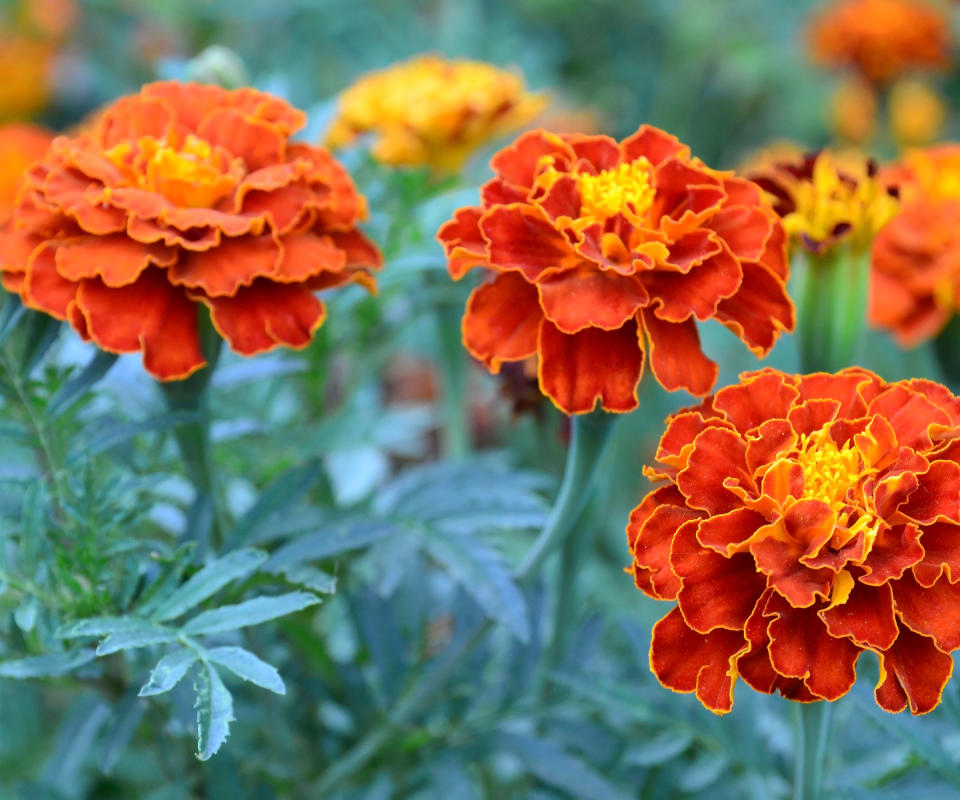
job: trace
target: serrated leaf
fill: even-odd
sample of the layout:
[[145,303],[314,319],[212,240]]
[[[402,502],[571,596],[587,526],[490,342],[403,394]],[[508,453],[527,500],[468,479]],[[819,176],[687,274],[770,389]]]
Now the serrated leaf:
[[148,681],[139,691],[139,696],[150,696],[160,694],[171,690],[185,675],[190,668],[199,658],[198,652],[187,648],[182,648],[166,654],[160,659],[151,671]]
[[547,741],[529,736],[513,734],[501,734],[500,741],[502,747],[525,763],[530,772],[539,780],[568,794],[586,800],[627,800],[628,796],[587,765],[584,761]]
[[207,663],[199,673],[195,684],[198,736],[198,748],[197,757],[201,760],[206,761],[217,752],[228,737],[230,723],[234,720],[233,709],[233,699],[216,670],[211,664]]
[[226,668],[239,677],[254,684],[277,694],[284,695],[286,691],[282,678],[274,667],[246,649],[238,647],[225,646],[210,649],[205,652],[208,659]]
[[177,632],[156,625],[148,621],[138,621],[138,625],[123,629],[110,634],[97,647],[96,654],[102,657],[122,650],[133,649],[177,640]]
[[0,677],[19,679],[39,677],[49,677],[63,675],[93,660],[96,656],[96,652],[91,649],[80,650],[12,660],[0,663]]
[[293,592],[275,596],[261,596],[238,604],[222,606],[199,614],[182,627],[183,634],[196,635],[218,633],[255,625],[307,608],[320,602],[320,598],[305,592]]
[[67,623],[56,630],[55,635],[60,638],[71,638],[83,636],[106,636],[110,634],[140,629],[144,625],[144,620],[128,617],[94,617]]
[[474,536],[443,533],[425,527],[416,531],[426,551],[449,572],[467,593],[471,595],[489,617],[503,625],[513,635],[522,642],[528,641],[530,634],[529,615],[525,599],[499,554],[485,543]]
[[312,591],[323,594],[335,594],[337,587],[337,578],[314,567],[304,564],[296,564],[288,567],[270,571],[281,576],[291,583],[298,584]]
[[45,411],[45,419],[53,421],[75,403],[101,379],[111,368],[119,357],[115,354],[104,351],[98,349],[84,368],[80,372],[73,376],[50,398]]
[[372,519],[354,519],[334,524],[325,530],[299,537],[276,551],[265,565],[265,569],[272,572],[288,566],[310,560],[327,558],[366,547],[375,542],[396,534],[402,530],[395,524],[388,521]]
[[227,549],[232,550],[251,541],[266,521],[279,509],[288,507],[311,488],[322,473],[322,465],[317,461],[311,461],[306,464],[297,466],[286,471],[272,482],[259,496],[254,504],[236,523],[227,538]]
[[266,561],[268,555],[261,550],[243,549],[229,553],[205,566],[180,587],[153,613],[152,618],[161,622],[178,617],[208,598],[232,581],[242,578],[250,574]]

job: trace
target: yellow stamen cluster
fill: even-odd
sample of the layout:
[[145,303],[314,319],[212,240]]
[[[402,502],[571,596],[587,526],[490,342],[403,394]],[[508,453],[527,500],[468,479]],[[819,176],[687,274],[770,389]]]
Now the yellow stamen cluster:
[[846,159],[841,166],[831,152],[823,151],[816,159],[811,178],[797,181],[790,187],[795,207],[783,220],[787,232],[793,237],[804,236],[815,243],[829,242],[839,228],[845,231],[842,236],[857,252],[867,249],[877,233],[897,212],[899,203],[875,177],[869,175],[866,162],[862,159]]
[[646,158],[642,157],[636,160],[596,174],[579,174],[577,179],[581,200],[581,216],[601,221],[622,213],[632,222],[640,222],[654,202],[656,190],[653,184],[652,166]]
[[373,155],[382,162],[393,165],[429,165],[442,170],[455,170],[479,146],[489,139],[525,125],[546,106],[545,96],[527,93],[522,77],[482,62],[450,61],[433,55],[419,57],[367,76],[346,90],[340,97],[337,116],[328,134],[327,146],[340,147],[361,134],[374,133]]
[[187,207],[211,207],[235,187],[243,175],[244,167],[240,159],[231,159],[197,136],[189,134],[179,148],[151,137],[143,137],[134,145],[124,140],[105,154],[125,175],[130,185],[159,193],[178,206]]

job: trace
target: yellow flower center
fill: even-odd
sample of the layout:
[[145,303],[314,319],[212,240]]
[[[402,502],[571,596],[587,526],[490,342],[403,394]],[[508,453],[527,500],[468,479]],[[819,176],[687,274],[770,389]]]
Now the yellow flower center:
[[835,510],[840,512],[846,504],[846,499],[849,489],[854,486],[862,475],[860,454],[849,442],[839,447],[830,439],[825,428],[814,433],[802,436],[800,442],[799,463],[802,469],[804,481],[803,498],[821,500]]
[[844,163],[842,171],[833,156],[825,151],[817,157],[810,180],[798,180],[792,191],[795,209],[784,217],[785,228],[791,236],[803,235],[816,242],[828,241],[839,227],[848,227],[844,236],[849,238],[855,249],[862,250],[868,247],[873,238],[898,210],[898,203],[877,179],[868,175],[865,161]]
[[652,206],[656,192],[652,180],[652,166],[646,158],[642,157],[636,160],[593,175],[584,173],[576,176],[581,199],[581,216],[603,221],[618,214],[624,214],[632,223],[641,220]]
[[209,143],[190,133],[179,147],[152,137],[143,137],[135,143],[125,141],[116,145],[104,154],[124,173],[131,186],[159,193],[171,202],[182,207],[212,207],[238,184],[244,172],[242,159],[232,158],[222,149],[212,147]]

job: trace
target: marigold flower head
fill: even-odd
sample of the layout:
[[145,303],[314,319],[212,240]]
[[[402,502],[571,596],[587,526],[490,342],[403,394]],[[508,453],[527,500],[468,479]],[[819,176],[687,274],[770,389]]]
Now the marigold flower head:
[[328,134],[327,146],[341,147],[362,134],[373,133],[372,154],[381,162],[392,165],[428,165],[442,171],[457,169],[477,148],[493,138],[521,127],[534,118],[547,105],[544,95],[528,93],[519,75],[482,62],[449,60],[433,55],[424,55],[368,75],[343,92],[339,98],[337,115]]
[[39,126],[23,123],[10,123],[0,126],[0,225],[7,221],[13,210],[18,192],[23,181],[23,175],[29,165],[43,156],[47,150],[54,136],[51,132]]
[[847,240],[855,250],[865,250],[877,233],[892,217],[898,209],[897,193],[878,179],[874,163],[856,152],[847,152],[836,155],[827,149],[793,161],[778,163],[768,170],[750,176],[774,198],[774,208],[782,216],[784,225],[792,240],[815,254],[821,253]]
[[731,710],[738,677],[757,690],[799,701],[836,700],[854,685],[857,658],[868,649],[881,661],[875,701],[889,712],[927,713],[936,706],[954,665],[950,654],[960,643],[960,400],[938,384],[923,379],[888,383],[866,370],[852,367],[837,374],[788,375],[772,370],[743,374],[740,382],[671,417],[648,476],[660,484],[632,513],[627,531],[636,585],[648,595],[678,604],[654,627],[650,658],[653,671],[665,688],[693,693],[710,709],[720,714]]
[[869,301],[869,314],[872,324],[889,329],[903,346],[912,346],[939,333],[960,306],[960,144],[948,143],[927,148],[909,151],[899,163],[884,170],[883,179],[896,185],[902,199],[902,209],[876,238],[871,251],[872,265]]
[[589,413],[598,399],[606,411],[625,412],[637,407],[636,390],[648,352],[653,375],[668,390],[684,389],[701,396],[713,386],[718,368],[701,351],[696,322],[714,318],[736,333],[758,357],[767,353],[782,330],[792,330],[795,312],[784,287],[788,274],[785,231],[758,186],[729,172],[718,172],[691,157],[687,147],[659,129],[645,126],[620,143],[605,136],[561,135],[532,130],[493,157],[494,178],[482,188],[482,205],[460,209],[439,231],[454,280],[481,266],[487,279],[470,297],[463,322],[464,345],[495,374],[503,363],[537,357],[540,389],[566,414]]
[[345,169],[325,150],[288,139],[304,123],[304,115],[279,98],[251,89],[229,91],[213,86],[171,82],[146,85],[139,94],[120,99],[100,115],[88,133],[54,139],[44,158],[29,169],[13,217],[0,232],[0,274],[4,288],[18,293],[27,306],[67,320],[82,337],[111,352],[142,352],[146,370],[161,380],[181,379],[205,365],[198,336],[198,307],[207,306],[216,329],[239,354],[250,355],[279,346],[305,347],[326,314],[314,291],[353,282],[376,288],[370,271],[380,266],[380,254],[356,227],[366,210]]
[[897,81],[891,90],[889,101],[890,125],[894,138],[900,147],[912,147],[928,145],[940,137],[946,119],[947,111],[944,101],[934,88],[924,81],[909,79]]
[[825,8],[812,22],[809,32],[810,51],[814,61],[835,68],[854,67],[870,82],[884,83],[916,68],[939,68],[949,65],[949,53],[952,45],[949,19],[941,10],[925,0],[837,0]]

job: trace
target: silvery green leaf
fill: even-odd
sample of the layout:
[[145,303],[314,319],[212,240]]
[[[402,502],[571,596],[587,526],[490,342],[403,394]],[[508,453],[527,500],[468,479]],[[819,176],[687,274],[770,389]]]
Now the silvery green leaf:
[[277,694],[285,694],[286,690],[281,677],[275,668],[246,649],[238,647],[225,646],[209,649],[206,654],[208,659],[228,669],[241,678]]
[[139,691],[139,696],[151,696],[169,691],[182,679],[190,668],[198,659],[198,653],[192,649],[180,648],[165,655],[153,668],[147,682]]

